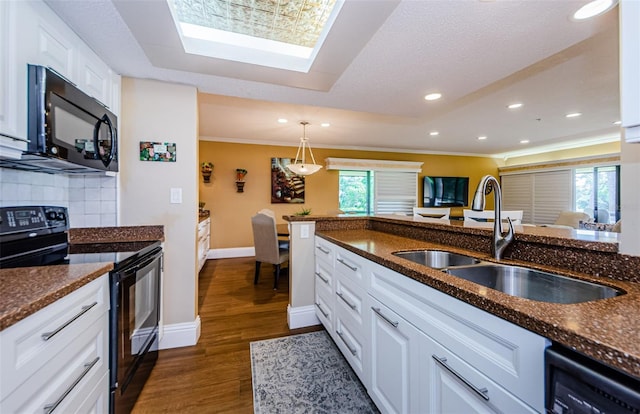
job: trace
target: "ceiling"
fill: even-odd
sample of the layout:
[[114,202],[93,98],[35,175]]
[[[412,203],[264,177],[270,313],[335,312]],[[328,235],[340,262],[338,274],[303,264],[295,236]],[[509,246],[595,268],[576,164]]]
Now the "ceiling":
[[[588,21],[575,22],[569,18],[587,0],[346,0],[309,72],[285,70],[184,53],[168,4],[163,1],[113,0],[72,1],[68,0],[44,0],[113,69],[121,75],[195,85],[200,91],[200,139],[296,146],[303,130],[298,121],[308,120],[307,135],[312,146],[425,153],[452,153],[506,157],[617,140],[620,128],[612,123],[619,120],[618,47],[617,8]],[[444,96],[436,101],[425,101],[425,94],[437,91]],[[521,109],[509,110],[507,104],[523,102]],[[579,111],[583,116],[569,119],[566,114]],[[278,124],[277,118],[288,118],[288,124]],[[332,124],[327,128],[319,127],[322,121]]]

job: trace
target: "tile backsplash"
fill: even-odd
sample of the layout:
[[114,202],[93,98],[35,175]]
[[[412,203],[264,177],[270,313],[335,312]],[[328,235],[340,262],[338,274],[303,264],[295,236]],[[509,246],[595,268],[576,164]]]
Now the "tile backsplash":
[[39,205],[46,205],[63,206],[69,208],[70,226],[75,228],[80,227],[94,227],[117,226],[117,177],[85,175],[70,175],[50,174],[17,170],[6,168],[0,168],[0,187],[1,191],[0,206]]

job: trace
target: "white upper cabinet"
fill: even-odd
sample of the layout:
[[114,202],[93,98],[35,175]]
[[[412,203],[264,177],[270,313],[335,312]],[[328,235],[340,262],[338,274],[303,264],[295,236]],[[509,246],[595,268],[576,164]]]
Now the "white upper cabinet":
[[622,0],[619,5],[620,15],[620,86],[621,108],[621,119],[627,142],[640,142],[640,24],[640,2],[636,0]]
[[38,1],[5,2],[0,0],[0,54],[3,58],[0,64],[0,157],[9,158],[19,158],[22,151],[26,150],[27,126],[27,64],[34,64],[50,67],[75,84],[80,89],[106,106],[118,116],[120,107],[120,76],[112,71],[44,2]]

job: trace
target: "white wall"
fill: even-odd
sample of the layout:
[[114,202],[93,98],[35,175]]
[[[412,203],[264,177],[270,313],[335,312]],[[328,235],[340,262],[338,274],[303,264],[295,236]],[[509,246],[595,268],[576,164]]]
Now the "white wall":
[[[199,325],[197,314],[197,270],[196,231],[198,222],[197,203],[198,146],[197,91],[194,87],[141,79],[123,78],[120,141],[120,225],[164,225],[165,233],[164,291],[163,302],[163,319],[166,336],[172,325],[187,324]],[[139,160],[139,141],[176,142],[176,162],[152,162]],[[171,188],[182,188],[182,204],[170,204]]]

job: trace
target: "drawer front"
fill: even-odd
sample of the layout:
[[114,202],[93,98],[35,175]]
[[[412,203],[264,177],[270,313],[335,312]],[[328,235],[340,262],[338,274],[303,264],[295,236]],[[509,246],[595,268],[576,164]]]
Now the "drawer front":
[[0,370],[2,374],[0,381],[0,388],[3,398],[37,372],[51,360],[57,358],[58,354],[66,353],[79,336],[102,318],[108,318],[107,313],[109,308],[108,275],[104,275],[73,292],[14,325],[0,332]]
[[370,280],[369,293],[469,364],[535,408],[543,411],[544,397],[544,350],[548,343],[546,339],[529,331],[393,271],[372,263]]
[[316,261],[320,260],[330,265],[332,270],[335,257],[335,250],[336,246],[329,242],[319,237],[315,237],[315,253]]
[[342,248],[336,247],[336,253],[335,268],[336,272],[347,277],[347,278],[356,283],[360,286],[365,287],[364,280],[364,267],[367,260],[357,255]]
[[365,293],[364,289],[342,275],[338,275],[336,279],[336,300],[336,312],[341,314],[346,319],[350,319],[353,327],[361,332],[364,332],[364,299]]
[[[90,325],[89,328],[71,342],[64,351],[54,356],[50,356],[50,360],[15,390],[3,398],[0,404],[0,413],[47,412],[46,407],[57,406],[53,412],[77,412],[72,406],[80,404],[95,385],[108,370],[108,317],[106,313],[102,318]],[[108,395],[108,386],[100,391]]]
[[334,273],[332,267],[327,263],[323,261],[316,261],[315,269],[315,285],[316,291],[322,291],[332,297],[335,286],[334,285]]
[[536,413],[537,411],[520,400],[503,388],[439,344],[427,338],[426,355],[429,359],[428,402],[429,407],[424,412],[437,413],[461,412],[470,414],[475,413]]
[[352,327],[349,322],[342,318],[338,312],[336,312],[335,327],[335,342],[347,361],[363,383],[366,385],[367,381],[364,373],[365,349],[364,339],[362,333]]
[[316,290],[315,299],[315,304],[316,314],[326,329],[331,335],[335,337],[333,328],[334,324],[334,307],[331,302],[332,297],[326,298],[321,295]]

